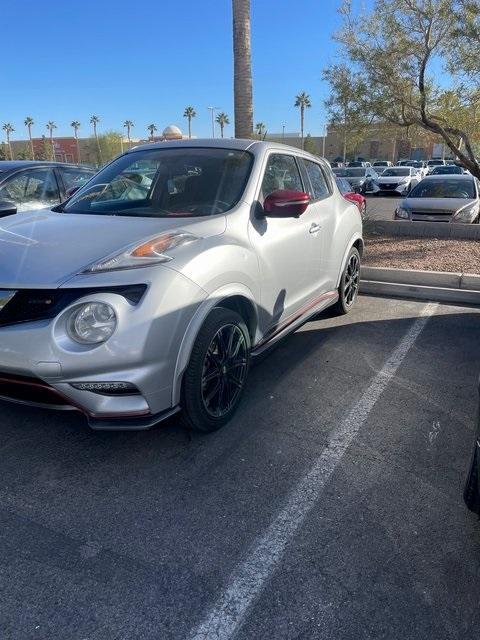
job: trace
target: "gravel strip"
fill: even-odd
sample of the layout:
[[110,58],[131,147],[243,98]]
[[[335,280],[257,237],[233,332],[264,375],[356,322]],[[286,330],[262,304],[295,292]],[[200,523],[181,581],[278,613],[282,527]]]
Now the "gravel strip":
[[458,240],[427,238],[395,237],[389,236],[367,236],[365,240],[366,248],[363,264],[370,266],[453,272],[480,273],[480,242],[472,240]]

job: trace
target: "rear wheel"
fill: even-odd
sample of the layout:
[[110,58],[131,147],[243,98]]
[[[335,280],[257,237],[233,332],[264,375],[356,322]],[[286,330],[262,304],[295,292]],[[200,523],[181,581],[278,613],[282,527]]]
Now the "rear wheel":
[[356,248],[353,246],[349,253],[344,271],[342,275],[338,292],[340,297],[334,307],[335,311],[340,314],[346,314],[351,310],[355,303],[358,293],[360,278],[360,254]]
[[227,423],[233,415],[239,404],[244,390],[248,374],[250,359],[250,339],[247,327],[242,317],[232,310],[215,307],[207,318],[196,339],[184,378],[182,393],[182,421],[191,429],[204,432],[215,431]]

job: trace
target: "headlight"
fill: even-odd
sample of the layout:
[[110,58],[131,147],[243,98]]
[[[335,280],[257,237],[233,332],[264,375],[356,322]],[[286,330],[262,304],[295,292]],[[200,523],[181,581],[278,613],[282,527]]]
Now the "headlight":
[[468,204],[458,210],[453,216],[452,221],[459,222],[470,223],[475,220],[479,213],[479,203],[472,204]]
[[404,219],[409,219],[409,211],[401,207],[398,207],[396,211],[396,217]]
[[84,344],[99,344],[105,342],[111,337],[115,330],[117,325],[117,318],[113,307],[108,304],[100,302],[90,302],[82,305],[74,310],[68,321],[67,327],[69,336],[75,341]]
[[131,246],[118,253],[110,255],[86,268],[82,273],[86,273],[110,271],[129,269],[149,266],[172,260],[171,256],[165,254],[164,252],[200,239],[192,234],[184,232],[175,232],[173,233],[166,233],[141,242]]

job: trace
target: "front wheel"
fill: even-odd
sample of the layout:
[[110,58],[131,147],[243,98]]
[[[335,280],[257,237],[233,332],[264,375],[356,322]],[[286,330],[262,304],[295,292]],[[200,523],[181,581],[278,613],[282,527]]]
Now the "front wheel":
[[246,324],[239,314],[231,310],[219,307],[212,310],[198,334],[184,377],[182,393],[182,420],[187,427],[196,431],[207,432],[215,431],[227,423],[233,415],[239,404],[246,384],[250,360],[250,337]]
[[335,311],[340,314],[347,314],[354,306],[358,293],[360,278],[360,254],[356,248],[352,247],[348,256],[345,268],[342,275],[338,292],[340,297],[334,307]]

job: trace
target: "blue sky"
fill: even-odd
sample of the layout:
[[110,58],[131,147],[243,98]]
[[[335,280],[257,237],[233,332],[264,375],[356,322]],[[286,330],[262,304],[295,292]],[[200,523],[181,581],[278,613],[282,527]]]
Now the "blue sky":
[[[185,130],[186,123],[182,116],[185,106],[192,104],[198,112],[193,124],[193,135],[209,137],[211,129],[208,105],[220,106],[233,119],[231,16],[231,0],[144,0],[138,4],[121,0],[85,0],[75,4],[69,0],[17,0],[6,3],[2,10],[2,50],[9,53],[2,66],[0,123],[11,121],[16,130],[13,138],[25,137],[24,117],[28,115],[35,119],[34,135],[46,134],[45,123],[52,118],[57,124],[56,135],[71,135],[70,121],[77,118],[82,123],[81,136],[90,134],[89,116],[94,112],[102,119],[98,130],[120,129],[124,119],[131,119],[136,124],[131,136],[144,137],[148,123],[154,122],[160,130],[168,124],[176,124]],[[321,69],[335,60],[336,49],[330,35],[340,25],[337,9],[341,0],[252,0],[252,39],[254,86],[254,120],[266,123],[269,132],[279,132],[285,123],[287,131],[299,131],[298,110],[293,107],[294,96],[303,89],[310,94],[313,106],[307,113],[306,131],[320,135],[326,118],[322,104],[328,90],[321,80]],[[233,125],[226,128],[226,136],[233,136]]]

